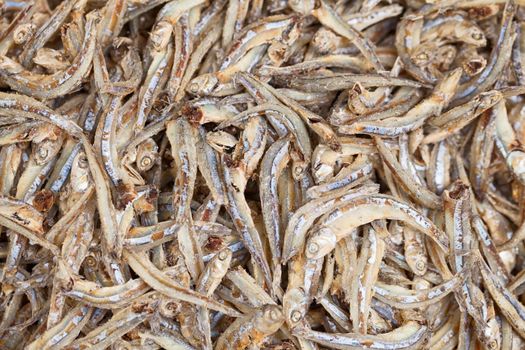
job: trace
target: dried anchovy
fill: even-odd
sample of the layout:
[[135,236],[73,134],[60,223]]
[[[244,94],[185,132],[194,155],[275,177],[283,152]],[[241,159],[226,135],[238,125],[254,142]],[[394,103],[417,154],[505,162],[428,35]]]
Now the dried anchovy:
[[525,193],[525,61],[523,0],[355,0],[140,0],[0,1],[0,349],[271,349],[276,350],[357,349],[525,349],[524,197]]

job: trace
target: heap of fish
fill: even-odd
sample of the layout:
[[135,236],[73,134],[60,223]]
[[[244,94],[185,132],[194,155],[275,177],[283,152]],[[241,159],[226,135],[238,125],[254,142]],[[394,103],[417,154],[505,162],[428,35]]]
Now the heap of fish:
[[525,1],[481,0],[107,0],[0,0],[0,349],[206,349],[293,350],[338,349],[525,349],[525,87]]

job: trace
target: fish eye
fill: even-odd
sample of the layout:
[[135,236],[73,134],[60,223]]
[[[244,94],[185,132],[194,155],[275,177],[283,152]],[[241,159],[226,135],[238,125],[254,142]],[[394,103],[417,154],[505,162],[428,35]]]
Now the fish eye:
[[472,33],[471,36],[474,40],[482,40],[483,36],[482,33],[475,31],[477,32]]
[[78,163],[79,168],[84,169],[88,167],[88,162],[87,157],[83,156],[79,158]]
[[271,320],[276,321],[280,320],[282,316],[282,314],[278,307],[274,305],[272,305],[264,311],[265,316]]
[[302,313],[298,310],[293,310],[290,316],[291,321],[295,323],[299,322],[303,317]]
[[199,87],[198,83],[192,83],[188,86],[188,90],[193,93],[197,93],[199,89]]
[[224,251],[219,252],[218,256],[219,260],[223,261],[227,259],[228,255],[227,251],[226,250],[222,250]]
[[50,151],[46,148],[42,147],[37,150],[37,154],[39,158],[44,159],[48,156],[49,152]]
[[296,176],[301,176],[299,175],[303,174],[304,169],[300,166],[295,166],[294,168],[294,172]]
[[97,260],[93,257],[91,256],[87,256],[84,261],[87,266],[92,267],[96,267],[98,265]]
[[427,53],[421,53],[416,56],[416,58],[419,60],[426,61],[430,58],[429,57]]
[[145,156],[147,157],[142,158],[141,162],[141,166],[144,167],[145,167],[149,166],[152,162],[151,158],[149,156]]
[[315,242],[310,242],[312,243],[309,243],[307,248],[309,253],[314,254],[316,254],[319,250],[320,249],[319,244]]
[[275,320],[279,319],[280,314],[276,309],[270,311],[270,317]]

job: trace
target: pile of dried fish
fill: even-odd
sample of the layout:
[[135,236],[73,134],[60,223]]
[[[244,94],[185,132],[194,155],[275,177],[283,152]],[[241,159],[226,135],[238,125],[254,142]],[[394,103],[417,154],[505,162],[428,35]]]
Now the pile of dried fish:
[[171,0],[0,0],[0,349],[274,349],[525,349],[525,84],[525,0]]

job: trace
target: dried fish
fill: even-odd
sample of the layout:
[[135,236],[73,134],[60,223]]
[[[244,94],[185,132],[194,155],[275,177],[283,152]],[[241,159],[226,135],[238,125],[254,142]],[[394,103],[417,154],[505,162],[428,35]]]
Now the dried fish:
[[32,96],[43,99],[50,99],[67,94],[74,90],[81,84],[81,80],[87,73],[91,66],[92,59],[95,51],[96,27],[96,22],[98,18],[96,14],[91,13],[87,17],[85,32],[85,36],[78,54],[72,64],[67,68],[50,75],[45,75],[35,74],[26,70],[16,62],[7,57],[0,57],[0,76],[3,82],[7,84],[14,90]]
[[258,346],[265,337],[276,332],[285,320],[279,307],[275,305],[266,305],[260,309],[238,319],[227,328],[217,341],[215,348],[219,350],[228,349],[243,349],[252,344]]
[[358,31],[341,19],[338,15],[325,1],[321,1],[321,7],[313,11],[313,15],[325,26],[331,29],[336,33],[345,37],[353,43],[370,63],[377,72],[383,72],[384,68],[376,54],[374,45]]
[[406,204],[390,196],[377,194],[379,195],[371,195],[359,196],[325,214],[316,226],[316,230],[310,235],[306,245],[306,253],[309,258],[318,259],[322,257],[335,248],[336,243],[351,232],[351,229],[371,222],[375,220],[384,219],[402,220],[407,224],[424,233],[430,238],[444,251],[448,251],[449,244],[449,240],[442,231],[433,224],[430,220],[413,208]]
[[421,307],[426,305],[430,305],[443,298],[458,288],[464,277],[463,275],[459,274],[452,278],[452,279],[432,288],[415,291],[394,285],[388,285],[378,281],[374,287],[375,297],[387,304],[388,304],[400,309]]
[[374,349],[408,349],[421,347],[426,340],[427,334],[427,327],[420,325],[417,322],[411,321],[406,324],[389,333],[377,336],[348,333],[344,334],[338,333],[326,333],[305,329],[298,328],[294,329],[294,333],[301,337],[311,340],[324,346],[331,346],[332,348],[345,350],[350,349],[361,349],[365,348]]
[[504,68],[505,63],[510,59],[513,44],[516,38],[515,27],[512,21],[516,8],[514,2],[507,2],[503,11],[503,15],[501,21],[500,31],[498,37],[497,42],[492,51],[487,65],[481,74],[474,77],[467,82],[461,85],[457,95],[453,98],[456,105],[466,101],[466,99],[476,93],[484,91],[494,83]]
[[443,108],[446,107],[455,94],[462,72],[460,67],[452,72],[439,83],[430,97],[420,102],[403,116],[384,119],[379,121],[363,122],[358,121],[352,124],[339,127],[340,132],[346,134],[366,133],[389,136],[397,136],[405,132],[413,131],[422,125],[427,118],[440,114]]
[[376,137],[375,140],[377,148],[383,160],[388,167],[399,182],[399,186],[403,187],[406,193],[421,205],[429,208],[436,209],[442,205],[439,197],[425,187],[420,185],[413,177],[404,170],[395,157],[389,150],[380,138]]
[[178,241],[181,251],[184,256],[188,270],[194,280],[197,280],[203,268],[202,254],[200,245],[198,244],[196,234],[193,230],[192,218],[190,210],[191,199],[193,195],[194,185],[196,179],[197,167],[196,132],[187,119],[180,118],[167,124],[166,133],[172,147],[172,154],[174,158],[178,173],[175,182],[174,187],[173,206],[175,210],[174,220],[186,225],[178,234]]
[[368,316],[370,312],[372,295],[373,295],[372,287],[375,283],[377,279],[380,266],[385,250],[385,243],[371,227],[366,234],[366,239],[362,244],[359,257],[357,260],[357,265],[353,275],[357,281],[357,285],[351,287],[350,306],[350,313],[354,332],[360,334],[366,334],[368,329]]
[[412,0],[408,1],[344,0],[114,0],[0,1],[0,349],[277,349],[522,349],[525,343],[524,267],[525,101],[523,0]]

